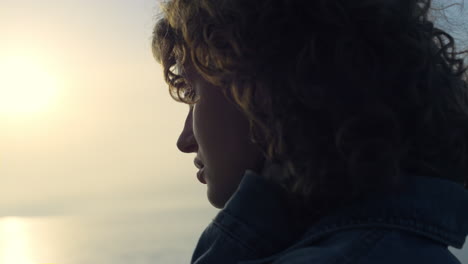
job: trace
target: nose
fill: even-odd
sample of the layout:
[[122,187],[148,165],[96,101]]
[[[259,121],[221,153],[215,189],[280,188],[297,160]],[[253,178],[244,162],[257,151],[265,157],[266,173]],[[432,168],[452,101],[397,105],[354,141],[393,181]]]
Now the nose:
[[193,132],[193,126],[192,109],[190,109],[190,110],[187,117],[185,121],[185,124],[183,130],[178,139],[177,144],[177,148],[182,152],[186,153],[197,152],[198,150],[198,145],[195,139]]

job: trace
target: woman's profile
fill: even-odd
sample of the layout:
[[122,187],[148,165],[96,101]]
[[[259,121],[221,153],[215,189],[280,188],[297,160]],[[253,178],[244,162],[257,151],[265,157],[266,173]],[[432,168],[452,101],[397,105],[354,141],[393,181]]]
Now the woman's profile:
[[431,0],[308,0],[168,0],[163,3],[163,15],[154,27],[153,53],[162,66],[171,97],[190,106],[177,146],[181,152],[197,154],[193,163],[200,169],[197,175],[200,182],[206,184],[208,201],[220,211],[202,234],[194,251],[191,263],[203,264],[216,263],[348,263],[353,264],[460,263],[447,247],[462,248],[468,232],[468,73],[463,60],[466,53],[457,50],[452,35],[435,26],[429,18]]

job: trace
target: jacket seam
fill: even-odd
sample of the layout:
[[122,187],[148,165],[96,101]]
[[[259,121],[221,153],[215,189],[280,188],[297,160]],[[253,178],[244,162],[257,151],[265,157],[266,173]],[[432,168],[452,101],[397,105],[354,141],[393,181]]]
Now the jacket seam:
[[362,236],[360,237],[358,241],[353,244],[348,250],[348,252],[352,252],[343,256],[339,258],[337,258],[334,264],[357,264],[359,259],[360,259],[365,255],[370,253],[371,249],[376,247],[379,242],[383,240],[387,232],[388,231],[376,230],[374,229],[367,232]]
[[[224,234],[235,242],[239,243],[239,245],[240,245],[251,252],[254,255],[260,253],[255,248],[251,247],[250,247],[248,242],[244,241],[238,236],[233,232],[232,232],[221,223],[219,223],[215,221],[213,221],[213,225],[215,226],[223,232]],[[238,222],[241,224],[243,223]]]
[[240,245],[248,250],[253,253],[258,253],[258,251],[248,245],[248,243],[246,243],[243,241],[236,235],[231,232],[226,228],[222,225],[218,223],[214,222],[212,223],[223,232],[226,236],[227,237],[233,240],[233,242],[237,242]]
[[449,244],[460,245],[462,242],[452,236],[449,232],[444,230],[438,226],[425,223],[425,222],[410,218],[394,217],[396,218],[388,218],[385,220],[376,221],[372,218],[365,220],[350,220],[340,223],[330,224],[316,229],[316,231],[310,231],[305,234],[304,237],[318,237],[341,230],[346,229],[369,227],[369,226],[376,227],[398,229],[412,232],[423,235],[437,241],[441,241]]

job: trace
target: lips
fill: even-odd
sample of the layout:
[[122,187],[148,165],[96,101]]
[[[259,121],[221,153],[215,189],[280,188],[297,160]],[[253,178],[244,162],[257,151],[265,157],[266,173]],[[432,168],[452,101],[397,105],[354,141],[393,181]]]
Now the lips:
[[202,167],[197,173],[197,177],[198,179],[201,183],[206,184],[206,181],[203,174],[204,170]]
[[194,161],[195,166],[199,169],[201,169],[205,166],[204,165],[199,159],[195,158]]
[[203,174],[204,168],[204,164],[197,158],[195,158],[194,161],[195,166],[200,170],[197,173],[197,177],[200,182],[204,184],[206,184],[206,181]]

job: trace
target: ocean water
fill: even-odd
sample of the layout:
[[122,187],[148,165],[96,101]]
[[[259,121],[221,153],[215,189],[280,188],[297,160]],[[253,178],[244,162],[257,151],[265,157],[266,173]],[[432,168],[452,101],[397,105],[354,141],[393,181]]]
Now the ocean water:
[[91,215],[23,218],[11,217],[0,219],[0,264],[118,264],[181,263],[189,263],[192,252],[200,234],[207,224],[214,216],[216,212],[210,209],[202,208],[163,210],[156,212],[145,212]]
[[[0,219],[0,264],[116,264],[189,263],[192,252],[200,234],[207,224],[216,215],[216,210],[208,208],[180,209],[166,209],[154,212],[145,212],[102,214],[91,215],[42,217],[25,218],[9,217]],[[468,247],[462,250],[450,249],[459,258],[462,263],[468,263]]]

